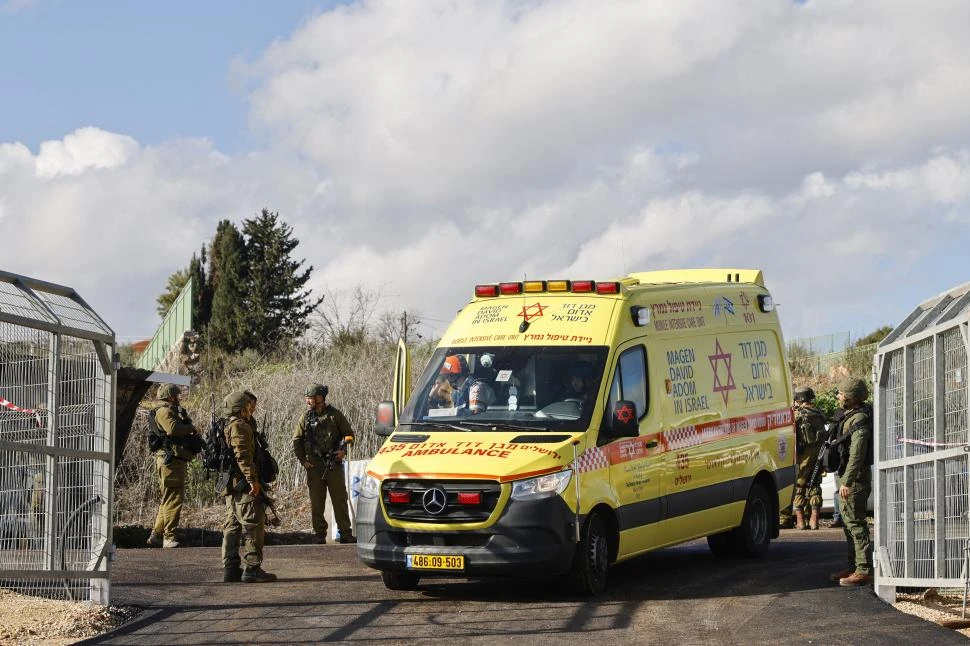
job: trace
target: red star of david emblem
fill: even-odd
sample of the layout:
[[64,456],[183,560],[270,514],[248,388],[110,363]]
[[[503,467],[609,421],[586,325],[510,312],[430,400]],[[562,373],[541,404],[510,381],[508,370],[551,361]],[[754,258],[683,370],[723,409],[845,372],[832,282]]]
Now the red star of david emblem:
[[542,317],[544,310],[549,306],[544,306],[537,302],[532,305],[524,306],[521,312],[516,316],[522,317],[525,322],[530,322],[532,319]]
[[633,407],[625,405],[617,409],[615,413],[616,419],[624,424],[629,423],[633,421]]
[[[721,394],[726,406],[730,391],[735,390],[736,386],[734,382],[731,365],[732,363],[732,357],[731,353],[724,353],[717,338],[716,343],[715,354],[708,356],[713,372],[713,392]],[[723,383],[720,378],[718,367],[723,361],[727,374],[727,381]]]

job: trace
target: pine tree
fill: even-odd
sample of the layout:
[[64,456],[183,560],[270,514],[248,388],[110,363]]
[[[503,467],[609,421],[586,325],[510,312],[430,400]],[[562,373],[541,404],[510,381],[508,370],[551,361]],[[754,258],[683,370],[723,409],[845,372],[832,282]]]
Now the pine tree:
[[203,245],[198,255],[193,254],[188,269],[188,275],[194,283],[193,324],[193,330],[200,331],[207,326],[211,317],[212,297],[212,286],[206,276],[206,267],[207,255],[205,246]]
[[212,243],[211,263],[209,269],[209,282],[212,287],[211,316],[207,328],[208,343],[216,347],[232,352],[250,347],[251,331],[246,328],[248,322],[246,313],[249,306],[247,269],[245,240],[237,228],[229,220],[222,220],[217,227],[217,231]]
[[290,255],[300,243],[292,234],[292,228],[279,219],[279,215],[264,208],[257,217],[243,221],[243,232],[246,237],[246,248],[249,306],[246,311],[246,330],[249,336],[247,346],[263,350],[298,337],[309,327],[308,317],[324,299],[312,299],[310,291],[303,289],[310,277],[312,266],[303,268],[304,260],[294,261]]

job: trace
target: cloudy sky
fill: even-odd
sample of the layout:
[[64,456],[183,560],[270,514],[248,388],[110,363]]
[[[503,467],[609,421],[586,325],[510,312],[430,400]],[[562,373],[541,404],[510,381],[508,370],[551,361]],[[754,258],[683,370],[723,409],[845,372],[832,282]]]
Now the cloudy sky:
[[970,236],[970,3],[955,1],[742,0],[694,1],[394,0],[350,3],[233,1],[145,3],[0,0],[0,269],[73,286],[125,340],[150,336],[156,327],[155,298],[223,218],[239,222],[266,207],[279,212],[301,241],[296,253],[314,266],[313,286],[341,293],[358,285],[383,292],[387,309],[421,311],[433,336],[469,298],[475,283],[528,278],[608,278],[635,271],[688,267],[756,267],[764,270],[789,338],[843,332],[859,337],[882,325],[898,323],[919,302],[970,279],[966,261]]

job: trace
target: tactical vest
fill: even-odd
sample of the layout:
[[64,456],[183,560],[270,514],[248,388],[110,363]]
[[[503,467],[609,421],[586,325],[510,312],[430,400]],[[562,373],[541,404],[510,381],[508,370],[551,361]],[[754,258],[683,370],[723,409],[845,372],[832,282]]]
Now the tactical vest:
[[338,441],[339,430],[335,424],[329,423],[327,419],[322,419],[310,408],[305,414],[303,427],[304,427],[302,440],[307,458],[325,459],[333,450]]
[[[858,422],[865,422],[869,424],[871,430],[872,410],[868,405],[864,405],[847,413],[841,420],[837,428],[836,439],[845,435],[845,439],[835,447],[839,454],[841,463],[838,473],[843,476],[848,463],[852,440],[851,434],[845,434]],[[874,464],[874,437],[870,435],[866,456],[866,464],[870,466]]]

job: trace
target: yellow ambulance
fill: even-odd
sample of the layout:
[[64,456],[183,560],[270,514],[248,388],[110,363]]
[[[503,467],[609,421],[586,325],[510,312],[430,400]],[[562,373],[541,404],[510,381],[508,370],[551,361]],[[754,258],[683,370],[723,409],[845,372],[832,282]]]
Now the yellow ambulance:
[[651,550],[705,536],[716,556],[760,557],[778,535],[778,511],[791,501],[796,471],[791,383],[778,315],[760,271],[747,269],[697,269],[635,273],[618,280],[549,280],[477,285],[472,299],[446,331],[412,393],[408,385],[407,349],[399,348],[394,401],[378,405],[378,432],[388,438],[368,466],[357,506],[358,554],[364,563],[380,571],[389,589],[415,589],[422,577],[567,575],[580,593],[597,594],[605,588],[608,566]]

